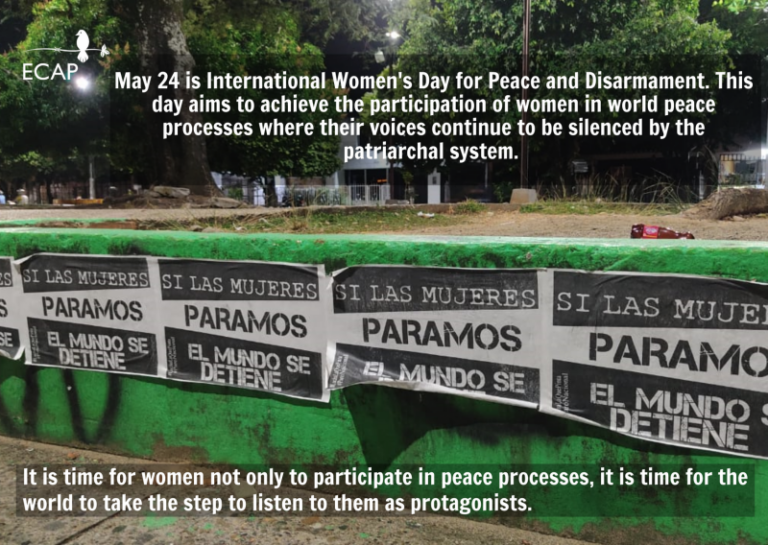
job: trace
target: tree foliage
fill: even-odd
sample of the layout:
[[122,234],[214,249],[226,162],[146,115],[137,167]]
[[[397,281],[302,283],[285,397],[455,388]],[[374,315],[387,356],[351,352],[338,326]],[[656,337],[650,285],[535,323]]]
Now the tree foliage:
[[[291,91],[247,89],[205,91],[205,98],[227,100],[231,106],[230,114],[207,114],[212,119],[251,123],[258,133],[260,123],[269,123],[276,119],[285,122],[315,123],[314,135],[260,137],[256,136],[235,136],[210,139],[208,143],[213,169],[245,175],[267,175],[276,174],[305,177],[330,174],[338,168],[338,137],[320,136],[320,121],[328,116],[322,112],[290,113],[262,113],[264,101],[278,100],[284,94],[301,99],[333,99],[331,89],[299,89]],[[291,18],[286,16],[273,32],[267,32],[261,24],[247,23],[236,25],[232,23],[213,28],[196,20],[189,21],[185,29],[190,41],[190,46],[196,54],[199,73],[245,75],[256,74],[316,75],[323,71],[323,56],[321,51],[312,44],[298,42],[299,29]],[[252,101],[253,112],[237,112],[237,99]]]
[[[139,92],[112,91],[114,73],[141,71],[141,54],[137,31],[137,10],[156,0],[50,0],[39,4],[30,0],[0,0],[0,18],[29,21],[26,39],[14,49],[0,56],[0,176],[55,173],[58,165],[85,153],[108,153],[114,169],[153,181],[146,158],[157,152],[147,135],[148,106]],[[395,72],[441,75],[501,73],[505,75],[519,74],[522,48],[522,2],[518,0],[256,0],[174,0],[181,10],[182,29],[197,73],[266,74],[278,72],[309,74],[323,70],[322,46],[338,32],[373,44],[386,43],[385,32],[394,28],[407,36],[399,50]],[[606,73],[679,74],[751,67],[755,59],[764,62],[768,45],[768,2],[764,0],[639,0],[592,2],[573,0],[534,0],[532,4],[531,63],[533,74],[563,74],[602,70]],[[337,166],[337,138],[317,136],[305,137],[213,137],[206,142],[210,163],[217,170],[253,175],[280,174],[303,176],[330,174]],[[73,60],[71,54],[50,51],[26,52],[39,47],[73,47],[75,32],[86,28],[93,44],[107,44],[111,55],[79,66],[95,83],[87,93],[78,92],[71,82],[24,81],[19,75],[22,63],[65,63]],[[561,177],[567,161],[580,151],[583,142],[546,142],[534,139],[535,156],[543,158],[532,166],[542,176]],[[723,141],[746,122],[737,100],[720,94],[714,141]],[[202,118],[257,123],[273,119],[258,108],[251,113],[202,113]],[[206,91],[206,98],[235,100],[236,96],[255,101],[277,97],[278,92],[250,91]],[[458,91],[468,98],[498,99],[509,91],[473,89]],[[584,91],[539,90],[537,98],[581,96]],[[479,119],[518,121],[516,110],[505,114],[472,114]],[[296,91],[299,98],[333,97],[332,89]],[[307,113],[280,118],[318,123],[323,115]],[[623,143],[611,140],[590,140],[589,145],[618,149]],[[428,137],[399,138],[399,144],[431,143]],[[435,120],[451,122],[467,117],[448,112]],[[474,139],[455,136],[447,144],[470,144]],[[423,162],[405,165],[412,169],[436,167],[436,163]],[[414,121],[435,121],[415,114],[399,117]],[[517,136],[488,144],[517,144]],[[680,149],[694,142],[686,141],[666,149]]]
[[[79,29],[88,27],[92,43],[111,43],[121,32],[121,24],[119,20],[106,14],[102,2],[83,0],[53,0],[44,4],[36,4],[31,11],[32,21],[28,26],[26,39],[13,50],[0,56],[0,118],[4,119],[0,127],[0,174],[7,178],[28,178],[35,174],[43,178],[65,170],[74,158],[87,154],[102,154],[108,151],[109,126],[108,93],[105,82],[99,77],[104,69],[98,64],[98,54],[91,53],[92,58],[88,63],[80,64],[72,53],[52,51],[29,51],[41,48],[75,49],[75,35]],[[51,68],[57,64],[67,66],[71,62],[78,66],[77,76],[87,78],[91,85],[87,91],[79,89],[74,82],[59,78],[50,80],[24,79],[24,66],[32,67],[46,62]]]
[[[542,77],[601,71],[607,75],[680,75],[713,74],[729,67],[730,32],[719,27],[716,20],[698,20],[699,4],[697,0],[610,0],[603,2],[581,2],[573,0],[540,0],[532,2],[530,52],[531,73]],[[405,25],[407,39],[399,51],[396,72],[413,75],[422,72],[438,75],[466,74],[485,75],[492,71],[511,76],[521,74],[523,39],[522,33],[523,3],[511,0],[442,0],[425,7],[426,15]],[[565,177],[569,161],[583,151],[584,146],[615,151],[631,148],[667,152],[682,149],[688,150],[695,142],[689,138],[672,144],[651,139],[626,141],[619,138],[532,138],[532,178],[557,183]],[[585,93],[594,98],[638,98],[648,91],[585,90],[581,89],[541,89],[531,93],[530,98],[576,98],[583,102]],[[443,114],[430,121],[444,122],[471,119],[517,123],[521,114],[514,108],[505,114]],[[517,91],[484,88],[473,90],[453,90],[467,98],[485,98],[490,106],[492,100],[511,93],[513,100],[520,98]],[[520,139],[515,135],[492,142],[487,138],[452,137],[446,143],[451,145],[484,142],[488,144],[517,145]],[[565,123],[585,116],[583,109],[577,113],[532,115],[531,121],[538,123],[540,117]],[[661,93],[662,97],[712,97],[717,94],[711,80],[709,90]],[[602,112],[587,114],[593,121],[622,120],[621,114],[611,114],[605,107]],[[739,2],[729,2],[727,7],[719,8],[735,16],[750,8]],[[406,167],[430,169],[438,165],[433,162],[420,162]],[[414,121],[427,121],[424,116],[402,116]],[[414,146],[416,140],[405,138],[398,143]],[[497,167],[516,168],[517,164],[511,162]]]
[[[141,73],[142,60],[137,31],[137,13],[144,0],[128,4],[110,0],[54,0],[39,4],[8,0],[1,5],[3,15],[30,19],[25,40],[12,51],[0,57],[0,115],[5,121],[0,127],[0,148],[7,163],[16,165],[31,153],[65,162],[81,153],[108,153],[114,169],[154,183],[149,158],[159,151],[146,132],[151,107],[139,91],[114,90],[114,75],[119,72]],[[344,26],[352,33],[360,36],[372,23],[382,4],[377,0],[362,3],[337,0],[330,3],[296,0],[288,5],[274,2],[225,2],[221,0],[196,0],[186,4],[182,27],[198,76],[208,72],[233,75],[285,73],[292,74],[316,73],[324,68],[321,50],[304,39],[312,36],[319,43]],[[301,176],[325,175],[337,168],[338,138],[319,137],[253,137],[211,137],[207,141],[212,166],[219,170],[253,175],[278,174]],[[60,52],[27,50],[47,47],[74,48],[74,36],[79,29],[87,29],[92,46],[106,44],[111,55],[79,65],[79,75],[86,75],[96,84],[82,93],[71,82],[22,80],[20,73],[22,63],[74,63],[74,55]],[[251,91],[211,91],[206,98],[230,100],[233,107],[237,95],[257,103],[273,94]],[[229,115],[230,120],[257,124],[275,117],[257,112]],[[302,90],[297,93],[307,97],[329,96],[330,90]],[[319,121],[318,114],[298,114],[293,121]],[[203,119],[222,121],[227,114],[204,113]]]

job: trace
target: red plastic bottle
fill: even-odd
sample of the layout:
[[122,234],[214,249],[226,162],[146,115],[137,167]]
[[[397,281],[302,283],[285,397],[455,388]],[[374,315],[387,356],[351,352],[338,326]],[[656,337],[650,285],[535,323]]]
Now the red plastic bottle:
[[631,239],[692,239],[696,238],[690,233],[686,232],[678,232],[668,228],[641,224],[632,225],[631,234]]

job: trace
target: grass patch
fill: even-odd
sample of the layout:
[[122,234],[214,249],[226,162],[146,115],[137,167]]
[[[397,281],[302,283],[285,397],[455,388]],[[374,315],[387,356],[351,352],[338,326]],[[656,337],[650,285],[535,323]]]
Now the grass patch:
[[553,215],[593,215],[598,214],[645,215],[660,216],[677,214],[690,206],[676,203],[666,204],[647,204],[639,203],[607,202],[596,200],[555,199],[557,200],[549,200],[523,205],[520,210],[521,213],[535,213]]
[[344,234],[407,231],[428,226],[449,226],[461,224],[467,220],[458,213],[450,214],[436,214],[431,218],[418,215],[418,210],[400,210],[396,211],[378,210],[371,210],[356,212],[315,212],[308,210],[293,210],[283,214],[255,216],[226,217],[202,219],[186,221],[154,222],[141,226],[147,229],[174,230],[188,230],[194,225],[202,229],[212,228],[220,231],[246,233],[288,233],[311,234]]
[[453,213],[469,215],[474,214],[478,214],[482,212],[486,211],[486,207],[482,204],[476,201],[471,199],[467,199],[466,201],[459,203],[453,207],[452,206]]

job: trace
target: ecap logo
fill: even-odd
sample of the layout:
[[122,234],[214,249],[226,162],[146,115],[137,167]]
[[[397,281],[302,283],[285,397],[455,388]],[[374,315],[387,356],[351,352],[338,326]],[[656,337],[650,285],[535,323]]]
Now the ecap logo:
[[[66,63],[66,70],[64,65],[60,64],[50,65],[46,63],[35,64],[31,63],[23,63],[23,80],[30,80],[34,79],[45,80],[51,80],[59,77],[64,80],[70,80],[74,74],[78,71],[78,65],[75,63]],[[84,30],[79,30],[76,35],[77,39],[76,44],[78,49],[69,50],[58,48],[39,48],[27,50],[27,52],[34,51],[48,51],[72,53],[78,53],[78,60],[82,63],[86,62],[89,58],[88,51],[99,51],[101,58],[110,55],[105,45],[101,45],[101,49],[95,48],[89,48],[90,40],[87,34]]]
[[74,63],[67,63],[65,72],[63,64],[54,64],[52,71],[48,63],[42,63],[35,65],[31,63],[23,63],[23,80],[30,80],[34,79],[43,80],[55,79],[57,77],[67,81],[71,80],[72,76],[78,69],[78,65]]

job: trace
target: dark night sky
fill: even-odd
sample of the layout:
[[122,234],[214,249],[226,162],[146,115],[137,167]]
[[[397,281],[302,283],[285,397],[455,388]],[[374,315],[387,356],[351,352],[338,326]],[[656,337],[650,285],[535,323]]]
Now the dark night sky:
[[19,19],[9,19],[0,24],[0,52],[6,52],[23,39],[26,34],[26,22]]

